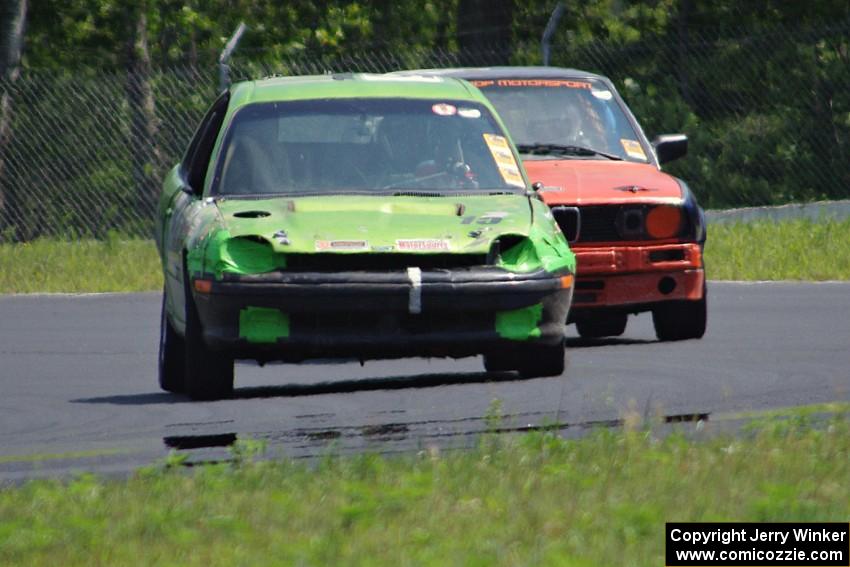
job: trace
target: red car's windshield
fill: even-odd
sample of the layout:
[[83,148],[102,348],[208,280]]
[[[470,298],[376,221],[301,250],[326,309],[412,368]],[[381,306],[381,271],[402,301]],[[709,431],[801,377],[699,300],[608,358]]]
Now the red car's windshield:
[[[492,103],[508,128],[521,153],[534,153],[533,148],[544,146],[572,146],[592,150],[621,159],[647,163],[648,157],[638,135],[618,103],[614,94],[603,82],[592,79],[495,79],[470,81],[480,88]],[[591,152],[570,152],[577,157],[595,157]]]

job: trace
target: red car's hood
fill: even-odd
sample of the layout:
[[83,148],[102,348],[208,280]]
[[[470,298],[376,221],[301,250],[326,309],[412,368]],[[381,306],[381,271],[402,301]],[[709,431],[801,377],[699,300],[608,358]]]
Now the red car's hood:
[[523,162],[532,182],[542,182],[546,189],[540,195],[548,205],[588,205],[642,203],[680,203],[682,199],[682,191],[677,181],[671,176],[660,171],[654,165],[622,161],[529,159]]

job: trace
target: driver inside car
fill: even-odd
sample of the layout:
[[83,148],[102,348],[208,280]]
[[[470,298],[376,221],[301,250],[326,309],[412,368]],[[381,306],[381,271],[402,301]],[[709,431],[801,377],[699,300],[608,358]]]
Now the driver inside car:
[[453,123],[452,128],[432,128],[428,134],[428,146],[432,159],[423,161],[418,164],[415,171],[416,178],[430,177],[443,186],[450,188],[478,187],[476,176],[472,169],[465,159],[465,145],[457,125]]

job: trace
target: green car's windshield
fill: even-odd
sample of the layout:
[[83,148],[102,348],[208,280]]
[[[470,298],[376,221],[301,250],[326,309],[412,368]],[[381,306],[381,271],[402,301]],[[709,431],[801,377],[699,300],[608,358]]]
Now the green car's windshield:
[[236,112],[228,128],[219,156],[212,188],[212,194],[229,196],[351,193],[445,192],[468,191],[513,191],[525,189],[525,184],[507,140],[493,117],[484,106],[466,101],[443,101],[396,98],[351,98],[250,104]]
[[560,158],[565,156],[583,159],[621,159],[647,163],[648,157],[638,135],[618,103],[614,95],[603,82],[593,79],[517,79],[476,80],[471,82],[483,91],[504,121],[521,153],[531,155],[554,155]]

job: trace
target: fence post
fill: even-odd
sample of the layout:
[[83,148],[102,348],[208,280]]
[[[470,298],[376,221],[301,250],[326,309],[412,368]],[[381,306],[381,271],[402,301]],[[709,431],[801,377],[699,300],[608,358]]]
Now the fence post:
[[[14,211],[15,206],[12,196],[8,191],[9,184],[3,181],[5,174],[7,149],[12,142],[12,120],[13,104],[11,90],[20,73],[19,67],[26,22],[27,0],[4,2],[0,20],[0,65],[0,116],[0,230],[0,242],[6,237],[14,236],[13,225],[16,221]],[[10,220],[8,228],[2,221],[4,217]]]
[[[128,103],[130,124],[128,149],[130,154],[133,183],[137,192],[134,206],[152,216],[157,202],[163,163],[158,144],[160,121],[156,112],[156,100],[153,83],[153,74],[148,39],[147,2],[140,2],[134,10],[128,10],[126,23],[128,36],[126,43],[125,65],[126,69],[125,95]],[[103,225],[95,227],[95,235],[102,236],[108,226]]]
[[559,2],[554,9],[548,21],[541,40],[541,45],[543,61],[543,66],[548,66],[550,61],[550,47],[551,39],[565,10],[565,5],[563,2]]
[[225,46],[221,53],[218,61],[219,67],[219,79],[220,91],[224,91],[229,87],[231,82],[230,77],[230,70],[228,62],[239,41],[248,27],[241,21],[237,28]]

